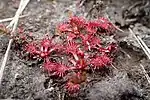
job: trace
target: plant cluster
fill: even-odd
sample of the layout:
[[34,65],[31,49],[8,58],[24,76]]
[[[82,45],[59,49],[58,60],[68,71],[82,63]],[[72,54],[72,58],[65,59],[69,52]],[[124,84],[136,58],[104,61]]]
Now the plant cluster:
[[[44,70],[48,72],[48,73],[57,77],[64,78],[62,77],[68,76],[65,88],[70,94],[77,93],[80,89],[82,83],[86,82],[87,78],[87,71],[92,70],[98,70],[111,64],[113,60],[112,54],[116,51],[117,47],[115,43],[111,43],[107,44],[102,41],[103,36],[107,36],[112,35],[112,33],[116,30],[113,26],[107,19],[103,17],[93,21],[88,21],[81,17],[73,16],[67,21],[59,24],[56,29],[57,29],[56,36],[61,38],[63,42],[59,43],[53,42],[54,38],[46,37],[42,39],[37,41],[33,39],[30,39],[30,41],[27,41],[27,36],[23,34],[23,29],[19,29],[18,31],[19,35],[14,39],[21,42],[18,43],[23,43],[24,52],[28,53],[32,58],[39,58],[43,60],[43,66]],[[52,59],[54,54],[60,57],[62,61],[57,61]],[[23,39],[26,42],[22,42]]]

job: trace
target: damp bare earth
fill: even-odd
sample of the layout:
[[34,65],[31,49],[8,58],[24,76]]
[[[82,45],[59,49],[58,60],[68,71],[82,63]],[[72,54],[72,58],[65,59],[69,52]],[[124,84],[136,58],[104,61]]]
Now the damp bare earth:
[[[134,31],[140,33],[138,34],[149,47],[150,27],[149,23],[150,21],[150,5],[148,0],[88,0],[31,0],[29,4],[23,13],[23,15],[27,15],[26,17],[20,18],[19,25],[22,25],[26,31],[32,32],[34,37],[40,40],[44,35],[48,34],[51,36],[55,34],[56,25],[67,20],[71,14],[78,16],[83,16],[90,20],[103,16],[109,18],[112,23],[123,30],[124,32],[116,31],[115,41],[117,41],[118,47],[118,51],[113,62],[113,66],[109,66],[97,72],[90,72],[87,79],[87,83],[81,88],[80,92],[76,95],[70,95],[63,90],[62,86],[63,82],[62,79],[55,79],[55,80],[47,75],[41,66],[41,64],[33,61],[27,61],[19,56],[19,54],[14,47],[14,43],[12,46],[4,73],[3,79],[0,91],[0,99],[25,100],[150,100],[150,85],[141,66],[145,68],[147,74],[150,75],[150,64],[149,60],[134,37],[129,32],[128,28],[132,28]],[[17,4],[19,0],[2,0],[0,3],[0,19],[9,18],[14,16],[18,6]],[[0,34],[0,59],[2,60],[8,44],[9,38],[6,34]],[[4,24],[8,25],[9,22],[5,22]],[[112,40],[109,37],[108,40]],[[59,41],[59,39],[56,40]]]

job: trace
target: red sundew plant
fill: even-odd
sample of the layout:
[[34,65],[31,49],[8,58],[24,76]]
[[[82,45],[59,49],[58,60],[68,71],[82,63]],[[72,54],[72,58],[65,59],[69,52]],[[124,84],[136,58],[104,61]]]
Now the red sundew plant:
[[25,48],[26,52],[27,52],[33,56],[36,56],[44,59],[44,60],[49,57],[50,54],[54,51],[59,51],[61,47],[62,46],[60,46],[57,44],[53,44],[51,40],[52,39],[50,39],[45,38],[45,39],[40,40],[42,41],[38,41],[40,42],[38,46],[37,44],[39,43],[34,43],[30,42],[26,44]]
[[85,71],[81,70],[83,71],[77,72],[73,74],[72,75],[66,84],[65,88],[66,88],[69,93],[72,94],[79,92],[81,86],[79,85],[82,83],[86,82],[87,75]]
[[107,19],[103,17],[99,18],[98,20],[100,23],[100,27],[105,30],[109,32],[111,31],[109,30],[114,30],[114,25],[113,27],[112,23],[109,22],[108,19]]
[[32,55],[39,54],[39,51],[38,51],[35,43],[29,43],[31,44],[27,44],[25,50]]
[[79,59],[77,55],[77,53],[79,49],[78,50],[79,46],[78,47],[77,43],[70,41],[69,41],[65,47],[64,45],[65,51],[65,52],[69,54],[69,53],[72,54],[76,61],[77,60]]
[[56,71],[56,69],[58,66],[58,64],[56,63],[54,63],[50,61],[46,61],[45,63],[44,61],[43,67],[44,65],[44,69],[48,71],[50,73]]
[[46,61],[43,65],[45,69],[46,70],[50,73],[56,76],[61,77],[65,76],[66,72],[70,70],[71,69],[67,66],[63,64],[59,63],[55,63],[50,61]]
[[65,88],[67,88],[67,90],[70,94],[77,93],[80,89],[80,84],[77,84],[69,81],[69,83],[68,81]]
[[106,55],[97,56],[91,59],[91,64],[93,65],[94,69],[99,69],[107,65],[111,64],[112,61],[111,58],[110,58],[105,54]]
[[[115,32],[115,28],[107,19],[102,17],[97,20],[91,21],[89,21],[81,17],[73,16],[71,17],[70,17],[68,21],[59,24],[56,29],[57,31],[57,36],[62,38],[62,42],[60,43],[54,43],[53,40],[54,38],[45,37],[45,38],[41,40],[37,40],[31,39],[29,42],[28,39],[27,39],[23,50],[33,57],[37,57],[38,60],[38,58],[43,59],[43,66],[44,70],[48,72],[48,73],[57,77],[63,78],[63,77],[71,75],[71,77],[68,77],[66,82],[65,89],[71,94],[78,93],[81,87],[81,84],[86,82],[87,72],[92,69],[97,70],[112,64],[113,60],[113,56],[112,56],[117,49],[117,47],[115,43],[107,43],[103,42],[102,37],[103,39],[105,35],[112,35],[113,32]],[[59,61],[54,61],[51,59],[56,58],[52,55],[58,56],[62,59]],[[64,58],[65,57],[69,61],[65,62]],[[21,28],[20,33],[23,33]]]

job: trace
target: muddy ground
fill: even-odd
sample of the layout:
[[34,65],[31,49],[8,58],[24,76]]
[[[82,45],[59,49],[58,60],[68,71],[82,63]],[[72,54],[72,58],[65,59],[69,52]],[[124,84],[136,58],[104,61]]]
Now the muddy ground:
[[[118,41],[119,49],[113,64],[114,67],[109,67],[99,72],[92,73],[91,75],[88,75],[88,83],[81,89],[79,94],[75,96],[71,96],[64,92],[61,80],[58,79],[54,80],[48,77],[40,65],[33,62],[27,62],[20,58],[15,51],[12,46],[6,68],[5,67],[4,75],[0,92],[0,100],[64,100],[150,100],[150,85],[147,80],[141,67],[142,64],[149,76],[150,74],[150,63],[143,51],[135,39],[128,30],[129,26],[135,31],[139,33],[139,35],[150,48],[150,40],[149,42],[150,34],[150,4],[149,0],[80,0],[61,0],[31,0],[31,1],[23,13],[27,17],[21,18],[20,22],[24,27],[27,31],[33,32],[33,35],[37,38],[41,38],[46,34],[54,35],[56,24],[67,19],[70,13],[79,16],[83,16],[89,19],[93,19],[102,16],[108,17],[112,23],[121,28],[124,32],[117,31],[115,39]],[[14,16],[17,9],[17,0],[0,0],[0,19],[2,19]],[[4,35],[0,35],[0,59],[2,59],[6,50],[8,42],[8,37]],[[8,22],[3,24],[8,24]]]

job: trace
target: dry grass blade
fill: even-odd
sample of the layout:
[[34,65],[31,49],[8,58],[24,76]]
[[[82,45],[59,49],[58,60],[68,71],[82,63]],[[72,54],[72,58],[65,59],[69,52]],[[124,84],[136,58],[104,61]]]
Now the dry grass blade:
[[[129,30],[131,33],[135,38],[140,45],[143,50],[149,59],[150,59],[150,51],[148,47],[147,46],[139,36],[136,36],[134,32],[129,28]],[[144,68],[144,67],[141,63],[140,65],[146,78],[149,84],[150,84],[150,78],[145,69]]]
[[[15,18],[7,18],[6,19],[2,19],[1,18],[0,23],[11,21]],[[23,15],[18,18],[23,18],[29,15]]]
[[129,28],[130,33],[132,34],[140,45],[143,50],[149,59],[150,59],[150,51],[148,47],[147,46],[139,36],[136,36],[134,32]]
[[[20,3],[19,7],[13,19],[7,27],[13,28],[12,31],[12,33],[16,30],[19,18],[19,16],[20,16],[22,12],[25,8],[29,2],[31,0],[21,0]],[[6,64],[8,56],[11,46],[11,45],[13,41],[13,39],[10,39],[9,42],[8,46],[3,59],[2,64],[0,68],[0,87],[1,85],[3,74]]]
[[[17,26],[18,23],[19,17],[22,12],[24,10],[30,0],[21,0],[20,3],[19,7],[16,13],[14,18],[13,19],[7,27],[13,27],[13,30],[12,31],[14,31],[15,30],[15,26]],[[14,27],[13,26],[14,26]]]
[[141,63],[140,65],[146,78],[149,84],[150,84],[150,78],[145,69],[143,65]]

